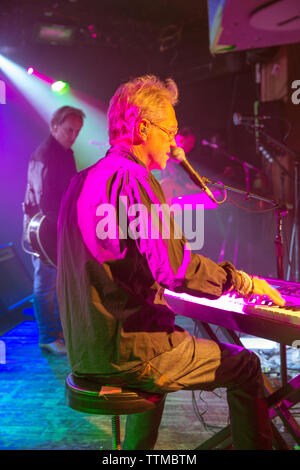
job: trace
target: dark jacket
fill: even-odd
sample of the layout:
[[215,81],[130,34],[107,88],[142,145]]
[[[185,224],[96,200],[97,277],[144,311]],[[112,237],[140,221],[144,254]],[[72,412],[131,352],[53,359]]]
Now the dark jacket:
[[76,173],[76,168],[73,151],[70,149],[66,150],[51,134],[32,154],[29,163],[28,170],[27,185],[25,195],[25,212],[30,215],[40,210],[46,215],[52,214],[57,219],[59,211],[60,202],[63,194],[71,179]]
[[[166,202],[160,184],[137,158],[121,147],[112,147],[105,158],[90,168],[80,173],[73,178],[62,201],[58,225],[58,265],[57,288],[61,319],[72,371],[79,376],[91,374],[103,377],[115,377],[136,367],[140,364],[176,347],[187,337],[188,333],[175,325],[175,313],[168,307],[163,294],[163,288],[216,299],[229,287],[235,273],[232,265],[219,265],[201,255],[192,253],[184,235],[174,237],[174,222],[171,218],[170,237],[139,238],[135,231],[135,219],[122,203],[126,200],[133,209],[133,204],[142,204],[145,210],[140,219],[142,230],[147,225],[152,204],[162,204]],[[112,232],[110,237],[105,236],[107,221]],[[109,214],[110,208],[115,208],[117,212]],[[102,212],[107,207],[108,215]],[[127,210],[128,219],[124,223]]]
[[31,248],[28,239],[28,223],[33,216],[40,212],[46,216],[47,230],[49,237],[44,237],[43,242],[47,251],[56,252],[56,228],[61,198],[71,179],[76,173],[76,165],[74,159],[74,155],[72,149],[66,149],[50,134],[46,140],[34,151],[30,158],[28,169],[27,183],[23,208],[24,213],[23,230],[23,247],[29,251]]

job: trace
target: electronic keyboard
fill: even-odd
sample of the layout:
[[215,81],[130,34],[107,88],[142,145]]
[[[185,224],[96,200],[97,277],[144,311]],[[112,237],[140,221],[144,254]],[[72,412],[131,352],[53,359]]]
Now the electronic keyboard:
[[168,303],[175,313],[208,323],[215,324],[226,328],[269,339],[285,344],[292,345],[296,341],[300,341],[300,283],[271,279],[264,279],[274,288],[278,290],[286,302],[285,306],[281,307],[275,305],[266,297],[261,298],[254,296],[247,300],[232,293],[226,294],[215,300],[198,297],[187,294],[179,294],[165,289],[165,296]]

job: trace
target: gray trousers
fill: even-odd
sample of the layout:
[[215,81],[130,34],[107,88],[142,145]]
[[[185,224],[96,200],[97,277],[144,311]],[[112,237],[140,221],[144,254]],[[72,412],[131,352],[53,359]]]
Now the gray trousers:
[[[177,347],[156,357],[150,362],[145,363],[141,369],[128,377],[126,381],[130,386],[154,393],[168,393],[180,390],[202,390],[211,391],[217,388],[226,388],[232,434],[233,446],[235,450],[272,450],[272,437],[271,424],[269,419],[259,358],[254,353],[241,347],[229,344],[219,343],[210,340],[200,339],[190,336]],[[124,450],[142,449],[147,450],[154,448],[157,438],[164,407],[164,398],[155,410],[127,416],[125,437],[123,445]]]
[[62,329],[57,298],[56,291],[56,268],[49,264],[43,263],[37,256],[32,256],[32,261],[34,269],[33,298],[34,313],[38,325],[39,333],[39,343],[42,344],[50,343],[55,341],[62,336]]

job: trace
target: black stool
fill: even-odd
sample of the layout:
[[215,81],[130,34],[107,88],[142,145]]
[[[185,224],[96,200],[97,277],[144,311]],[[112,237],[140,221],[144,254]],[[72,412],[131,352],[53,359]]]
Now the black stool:
[[154,408],[164,399],[164,395],[154,394],[111,386],[106,386],[84,379],[76,377],[72,373],[67,376],[65,392],[66,404],[74,410],[89,414],[112,415],[112,446],[113,450],[121,450],[120,437],[120,422],[119,415],[128,415],[148,411]]

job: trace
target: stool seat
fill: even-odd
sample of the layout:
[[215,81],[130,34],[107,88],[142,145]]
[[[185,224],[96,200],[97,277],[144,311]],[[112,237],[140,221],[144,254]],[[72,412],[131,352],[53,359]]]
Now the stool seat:
[[144,412],[155,408],[160,401],[164,399],[164,395],[158,394],[153,394],[146,392],[122,388],[110,385],[106,386],[86,379],[79,378],[70,373],[66,379],[65,396],[66,402],[72,409],[86,413],[92,414],[111,415],[125,415]]

